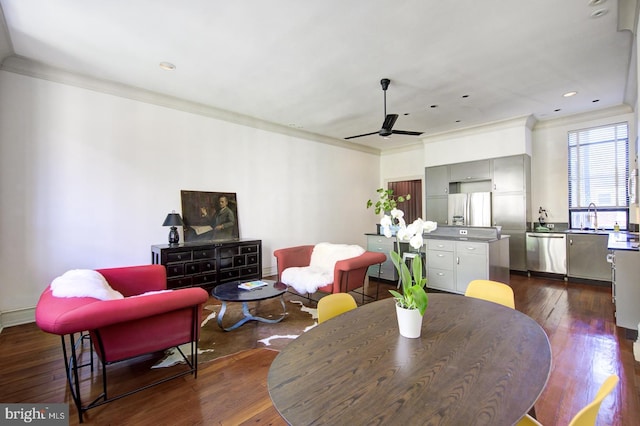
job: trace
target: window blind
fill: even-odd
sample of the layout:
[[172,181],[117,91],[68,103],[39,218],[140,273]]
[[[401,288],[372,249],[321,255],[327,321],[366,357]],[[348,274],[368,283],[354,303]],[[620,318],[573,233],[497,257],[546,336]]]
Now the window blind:
[[628,160],[629,156],[628,127],[627,122],[575,131],[570,131],[568,135],[568,152],[569,208],[587,208],[590,203],[594,203],[599,207],[628,207],[627,184],[629,173]]

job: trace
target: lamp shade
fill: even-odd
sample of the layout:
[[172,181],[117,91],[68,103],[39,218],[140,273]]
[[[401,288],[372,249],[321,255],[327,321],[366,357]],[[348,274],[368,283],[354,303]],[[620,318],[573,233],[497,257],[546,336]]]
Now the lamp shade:
[[182,226],[183,222],[181,216],[177,213],[173,212],[168,214],[162,226]]

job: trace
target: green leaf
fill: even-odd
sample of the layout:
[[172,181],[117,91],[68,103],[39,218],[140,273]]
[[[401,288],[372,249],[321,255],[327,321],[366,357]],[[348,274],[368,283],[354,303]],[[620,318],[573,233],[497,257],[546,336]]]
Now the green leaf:
[[424,315],[425,312],[428,305],[428,296],[425,290],[421,286],[415,285],[410,288],[410,292],[411,292],[415,301],[415,307],[420,311],[420,315]]
[[399,253],[391,250],[390,254],[392,262],[399,274],[402,283],[403,295],[393,290],[389,290],[400,306],[409,309],[417,309],[423,316],[428,305],[428,296],[424,288],[427,281],[422,275],[423,268],[421,256],[417,256],[412,263],[412,267],[413,277],[407,266],[402,260]]

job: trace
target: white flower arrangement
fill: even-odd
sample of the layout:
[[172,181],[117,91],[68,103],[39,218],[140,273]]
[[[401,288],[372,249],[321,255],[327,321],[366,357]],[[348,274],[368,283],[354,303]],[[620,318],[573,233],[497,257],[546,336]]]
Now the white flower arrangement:
[[380,222],[384,235],[389,239],[392,235],[391,227],[396,223],[399,228],[396,233],[396,237],[398,244],[398,251],[390,251],[391,259],[399,274],[402,284],[403,294],[393,290],[389,290],[399,306],[406,309],[417,309],[423,316],[428,305],[428,296],[425,289],[427,280],[422,273],[423,268],[422,259],[419,255],[412,263],[412,270],[410,271],[405,263],[401,260],[400,253],[400,241],[409,242],[410,246],[419,251],[424,243],[423,234],[433,232],[437,227],[437,223],[432,221],[425,221],[419,218],[408,226],[405,223],[403,211],[394,208],[390,211],[390,215],[384,215]]
[[437,229],[437,223],[432,221],[425,221],[420,218],[416,219],[414,222],[407,226],[404,219],[404,211],[397,209],[392,209],[389,215],[384,215],[381,220],[380,223],[384,235],[389,239],[392,235],[392,230],[391,228],[395,222],[399,228],[396,233],[396,237],[399,243],[400,241],[409,242],[410,246],[417,250],[421,248],[424,243],[423,236],[424,233],[429,233]]

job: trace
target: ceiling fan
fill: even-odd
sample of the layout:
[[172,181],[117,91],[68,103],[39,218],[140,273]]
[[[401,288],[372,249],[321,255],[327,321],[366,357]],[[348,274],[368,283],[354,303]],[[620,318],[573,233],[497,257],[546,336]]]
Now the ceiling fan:
[[400,130],[393,130],[393,127],[398,117],[398,114],[386,114],[386,92],[390,83],[390,79],[384,78],[380,81],[384,95],[384,110],[385,118],[381,129],[377,131],[343,138],[347,140],[376,134],[384,137],[388,137],[392,134],[397,134],[415,136],[420,136],[423,132],[410,131]]

